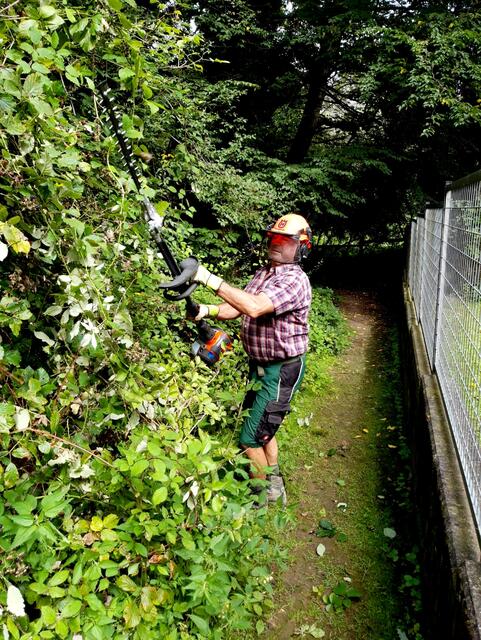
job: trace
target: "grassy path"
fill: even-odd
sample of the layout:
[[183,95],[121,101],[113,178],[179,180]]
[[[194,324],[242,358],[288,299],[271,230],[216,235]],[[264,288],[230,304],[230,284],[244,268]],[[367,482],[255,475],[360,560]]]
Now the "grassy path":
[[[287,532],[289,551],[286,569],[277,575],[274,607],[263,636],[264,640],[283,640],[294,637],[319,638],[338,640],[387,640],[415,637],[402,627],[395,567],[398,553],[391,498],[399,488],[399,478],[395,470],[399,464],[398,395],[399,391],[389,326],[381,305],[370,294],[341,292],[341,307],[353,331],[352,344],[328,371],[331,381],[322,394],[305,384],[297,406],[280,438],[283,467],[293,520]],[[327,611],[323,596],[354,589],[338,599],[331,596],[338,610]],[[333,537],[320,537],[331,529]],[[324,528],[319,530],[319,522],[323,520]]]

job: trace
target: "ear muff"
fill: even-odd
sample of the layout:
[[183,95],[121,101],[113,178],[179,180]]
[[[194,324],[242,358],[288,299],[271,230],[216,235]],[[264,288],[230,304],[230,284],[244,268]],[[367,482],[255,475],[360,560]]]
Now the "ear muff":
[[301,261],[307,258],[310,253],[312,246],[312,239],[313,237],[312,232],[309,226],[308,226],[302,231],[307,235],[307,239],[301,240],[299,248],[299,258]]

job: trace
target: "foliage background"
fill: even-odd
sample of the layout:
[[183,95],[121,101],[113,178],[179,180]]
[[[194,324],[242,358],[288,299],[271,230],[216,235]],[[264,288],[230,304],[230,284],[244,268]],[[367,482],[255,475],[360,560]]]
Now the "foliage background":
[[[259,3],[236,0],[175,4],[129,0],[33,2],[18,0],[1,9],[0,122],[0,284],[0,372],[2,383],[0,410],[0,576],[0,620],[4,638],[146,638],[223,638],[227,629],[249,629],[269,606],[270,562],[279,552],[270,542],[264,514],[254,514],[235,440],[244,388],[244,361],[239,343],[220,369],[210,370],[188,357],[195,327],[183,319],[183,309],[160,298],[158,284],[169,277],[143,222],[141,199],[147,195],[166,219],[165,233],[179,258],[192,254],[241,285],[262,259],[261,231],[272,216],[298,209],[309,218],[321,246],[338,243],[361,247],[399,241],[409,217],[426,196],[438,198],[443,178],[473,169],[479,143],[479,14],[460,3],[413,3],[329,2]],[[122,165],[100,110],[95,88],[110,83],[145,179],[140,196]],[[316,293],[312,317],[312,354],[336,353],[346,338],[330,292]],[[309,267],[318,268],[323,254],[318,250]],[[196,299],[211,300],[203,290]]]

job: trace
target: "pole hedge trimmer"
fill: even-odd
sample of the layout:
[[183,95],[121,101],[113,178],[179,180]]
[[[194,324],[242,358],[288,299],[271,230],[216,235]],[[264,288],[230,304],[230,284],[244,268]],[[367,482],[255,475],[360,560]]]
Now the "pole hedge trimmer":
[[[164,291],[164,295],[167,299],[175,301],[185,300],[187,313],[191,317],[195,317],[200,306],[190,298],[198,283],[190,281],[196,272],[199,265],[196,258],[190,257],[178,263],[171,251],[161,232],[163,224],[163,217],[159,215],[152,203],[146,196],[142,196],[145,217],[154,240],[173,278],[172,280],[159,285]],[[197,339],[192,346],[192,353],[209,365],[215,364],[226,350],[232,349],[232,339],[218,327],[212,327],[202,318],[197,324],[198,334]],[[141,194],[141,181],[136,161],[130,144],[127,139],[121,123],[121,119],[110,97],[110,89],[100,90],[101,103],[108,116],[111,127],[118,144],[123,160],[139,194]]]

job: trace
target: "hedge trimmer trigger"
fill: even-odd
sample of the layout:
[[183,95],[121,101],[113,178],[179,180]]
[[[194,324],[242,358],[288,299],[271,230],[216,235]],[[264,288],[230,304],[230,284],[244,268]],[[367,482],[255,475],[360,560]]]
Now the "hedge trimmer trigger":
[[[199,284],[191,281],[198,268],[198,262],[193,256],[178,263],[162,235],[163,218],[158,213],[149,199],[144,196],[143,201],[145,216],[147,223],[158,248],[164,259],[173,279],[159,285],[164,291],[164,296],[170,300],[177,301],[185,299],[188,315],[192,317],[196,316],[198,312],[198,305],[189,297]],[[220,329],[209,325],[205,320],[201,320],[198,324],[198,337],[192,348],[192,353],[199,356],[203,361],[209,365],[215,364],[226,350],[232,349],[232,339]],[[126,138],[121,123],[120,117],[109,95],[110,89],[100,91],[102,105],[107,113],[113,133],[120,149],[123,160],[139,194],[141,194],[141,185],[140,174],[130,144]]]

